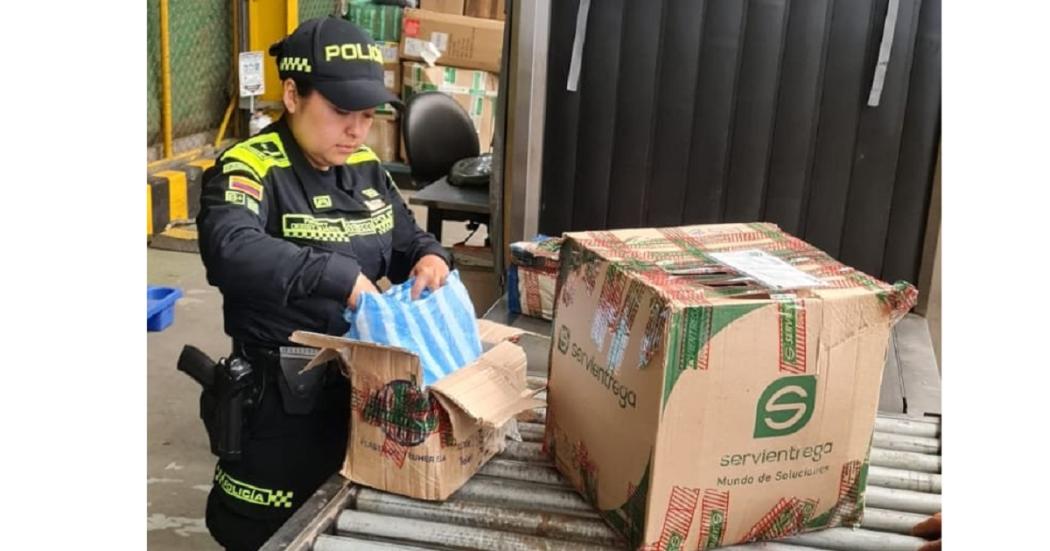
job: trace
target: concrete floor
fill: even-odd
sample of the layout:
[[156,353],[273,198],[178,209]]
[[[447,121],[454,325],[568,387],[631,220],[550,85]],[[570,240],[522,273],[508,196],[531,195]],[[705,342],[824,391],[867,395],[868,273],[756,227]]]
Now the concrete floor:
[[[223,331],[220,293],[206,282],[203,266],[198,255],[149,249],[147,255],[148,283],[155,285],[171,285],[182,289],[184,297],[177,302],[174,323],[163,332],[147,334],[148,357],[147,408],[147,482],[148,548],[159,551],[220,549],[208,533],[204,523],[206,497],[211,485],[215,461],[208,447],[207,437],[198,415],[199,385],[176,369],[177,358],[184,344],[193,344],[215,359],[229,353],[230,341]],[[447,221],[443,228],[444,243],[448,245],[462,240],[468,235],[463,224]],[[413,206],[419,226],[426,226],[426,208]],[[468,243],[483,244],[486,235],[483,227]]]
[[192,549],[203,550],[220,549],[208,533],[204,523],[205,502],[211,483],[215,461],[209,450],[206,434],[198,416],[199,385],[176,369],[176,361],[184,344],[193,344],[215,358],[228,354],[231,342],[222,330],[221,295],[206,283],[203,266],[198,255],[149,249],[147,256],[149,284],[172,285],[182,289],[184,297],[177,302],[174,323],[163,332],[147,334],[148,358],[147,448],[148,548],[160,550]]

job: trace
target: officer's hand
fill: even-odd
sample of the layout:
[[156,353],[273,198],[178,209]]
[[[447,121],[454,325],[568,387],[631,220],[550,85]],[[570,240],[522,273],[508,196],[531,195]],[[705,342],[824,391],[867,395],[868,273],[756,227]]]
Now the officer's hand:
[[940,551],[941,547],[941,513],[936,513],[931,517],[915,525],[912,529],[912,535],[934,541],[924,544],[919,551]]
[[347,305],[352,309],[357,309],[358,299],[361,293],[379,293],[379,291],[371,281],[365,276],[359,273],[352,290],[347,301]]
[[413,300],[418,299],[424,289],[429,287],[433,292],[445,284],[450,269],[444,259],[436,255],[424,255],[416,264],[413,268],[411,274],[415,279],[414,283],[411,290],[411,297]]

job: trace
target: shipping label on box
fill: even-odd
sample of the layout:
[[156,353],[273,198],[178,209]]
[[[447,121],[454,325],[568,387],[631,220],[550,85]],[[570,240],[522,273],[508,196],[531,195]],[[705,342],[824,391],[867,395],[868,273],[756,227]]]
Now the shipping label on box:
[[[882,371],[891,327],[914,303],[917,292],[905,282],[889,285],[836,262],[826,254],[768,224],[728,224],[711,226],[568,233],[563,244],[553,335],[546,442],[560,471],[636,549],[708,549],[829,527],[859,524]],[[766,253],[817,282],[810,288],[776,289],[741,265],[736,268],[717,260],[721,252]]]
[[506,429],[516,413],[544,405],[526,386],[526,356],[524,350],[511,340],[525,332],[501,324],[478,320],[480,335],[486,350],[475,362],[452,373],[426,389],[419,388],[423,377],[418,356],[404,349],[308,332],[294,332],[292,342],[320,349],[317,355],[304,370],[334,360],[340,361],[351,382],[351,416],[348,427],[350,437],[341,474],[351,481],[389,492],[425,500],[444,500],[467,481],[490,458],[504,449]]

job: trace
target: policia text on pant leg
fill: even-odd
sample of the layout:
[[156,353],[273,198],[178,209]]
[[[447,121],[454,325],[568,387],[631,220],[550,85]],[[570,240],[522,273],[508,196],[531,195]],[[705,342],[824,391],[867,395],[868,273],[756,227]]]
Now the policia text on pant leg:
[[195,378],[206,386],[201,401],[202,417],[219,460],[207,508],[207,525],[213,536],[227,548],[256,549],[332,474],[340,468],[346,446],[349,393],[346,381],[334,365],[300,375],[286,348],[295,329],[341,335],[349,329],[341,314],[361,292],[375,292],[373,282],[385,276],[397,284],[414,275],[418,291],[443,285],[451,261],[434,237],[420,229],[375,154],[363,144],[376,106],[399,101],[384,87],[381,53],[364,32],[343,19],[325,18],[304,22],[293,34],[273,47],[283,85],[286,115],[260,133],[224,151],[205,176],[198,225],[201,254],[209,281],[223,293],[225,330],[235,343],[230,359],[215,366],[187,350],[179,369],[196,370]]

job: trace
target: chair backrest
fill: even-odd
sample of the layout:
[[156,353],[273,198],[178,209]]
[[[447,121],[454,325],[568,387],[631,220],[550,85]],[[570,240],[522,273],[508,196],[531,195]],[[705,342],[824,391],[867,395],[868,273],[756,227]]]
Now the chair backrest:
[[413,177],[418,180],[433,181],[447,175],[453,164],[460,159],[479,156],[480,147],[477,132],[467,112],[448,95],[434,90],[415,94],[407,102],[403,116],[403,134],[406,152]]

